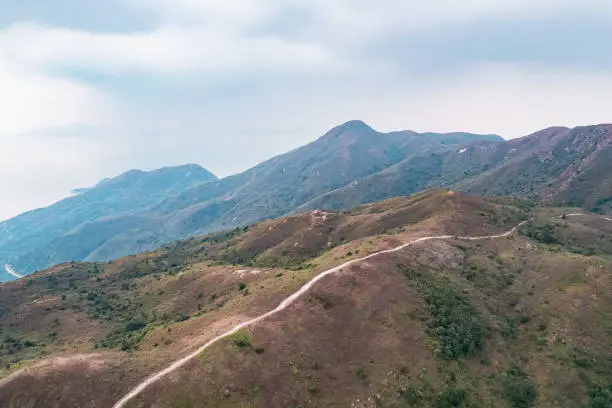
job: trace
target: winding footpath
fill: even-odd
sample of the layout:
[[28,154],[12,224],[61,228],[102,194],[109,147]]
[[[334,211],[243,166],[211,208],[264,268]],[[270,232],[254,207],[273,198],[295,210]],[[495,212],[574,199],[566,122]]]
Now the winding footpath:
[[608,221],[612,221],[612,218],[607,217],[599,215],[594,214],[582,213],[572,213],[570,214],[566,214],[566,217],[586,216],[588,216],[600,218]]
[[425,241],[455,239],[471,241],[475,241],[491,239],[497,239],[509,236],[528,221],[528,220],[522,222],[507,232],[497,235],[470,237],[466,237],[451,235],[431,236],[419,238],[399,246],[392,249],[380,251],[361,258],[352,260],[340,265],[320,273],[294,293],[281,302],[277,308],[255,318],[239,324],[228,331],[214,338],[190,354],[176,361],[164,369],[152,375],[144,380],[117,402],[113,406],[113,408],[123,408],[131,400],[142,393],[149,386],[159,381],[164,377],[182,367],[212,345],[242,329],[261,321],[284,310],[307,292],[318,282],[327,276],[341,271],[345,268],[372,258],[387,254],[398,252],[405,248]]

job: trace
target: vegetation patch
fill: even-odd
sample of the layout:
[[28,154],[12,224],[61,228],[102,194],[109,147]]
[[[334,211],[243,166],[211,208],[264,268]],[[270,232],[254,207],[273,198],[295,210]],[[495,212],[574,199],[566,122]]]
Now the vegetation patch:
[[541,225],[537,225],[530,223],[525,226],[520,231],[523,235],[535,240],[541,243],[546,244],[558,244],[559,242],[556,236],[556,231],[557,229],[555,225],[548,223]]
[[479,315],[468,299],[455,288],[449,279],[440,279],[426,278],[418,272],[404,268],[405,275],[411,280],[416,280],[419,291],[423,294],[429,317],[427,324],[429,334],[436,338],[438,342],[436,349],[436,354],[445,359],[454,359],[472,356],[482,349],[483,343],[484,328]]
[[6,366],[8,367],[22,360],[22,358],[16,356],[24,352],[30,351],[29,352],[42,349],[44,354],[44,344],[40,344],[36,341],[14,333],[4,332],[0,329],[0,357],[4,363],[6,360]]
[[456,408],[465,406],[467,402],[467,392],[462,389],[451,389],[443,392],[437,396],[435,401],[434,408]]
[[244,349],[252,347],[253,341],[252,336],[248,332],[244,331],[240,331],[228,337],[233,345],[240,349]]
[[529,408],[535,406],[537,399],[537,390],[535,384],[531,381],[526,373],[518,367],[513,367],[506,375],[504,379],[504,395],[512,408]]
[[137,350],[139,345],[148,333],[150,329],[146,326],[134,325],[130,322],[123,328],[109,333],[99,346],[106,348],[113,349],[117,348],[123,351]]
[[596,386],[591,390],[590,397],[590,402],[587,408],[608,408],[612,407],[612,385],[608,385],[607,387]]

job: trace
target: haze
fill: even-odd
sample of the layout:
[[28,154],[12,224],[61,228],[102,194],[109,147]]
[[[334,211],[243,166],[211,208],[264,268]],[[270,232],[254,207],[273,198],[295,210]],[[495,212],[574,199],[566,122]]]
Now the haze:
[[0,0],[0,88],[4,93],[0,105],[0,220],[49,203],[68,195],[71,189],[92,185],[99,180],[132,168],[152,168],[196,162],[221,177],[240,171],[260,161],[315,139],[335,124],[358,118],[383,131],[409,128],[418,131],[469,131],[517,137],[551,125],[578,125],[609,122],[612,109],[612,55],[608,52],[612,29],[612,5],[608,1],[570,0],[428,1],[310,1],[305,4],[288,0],[217,1],[201,0],[114,0],[103,2],[28,0],[20,1]]

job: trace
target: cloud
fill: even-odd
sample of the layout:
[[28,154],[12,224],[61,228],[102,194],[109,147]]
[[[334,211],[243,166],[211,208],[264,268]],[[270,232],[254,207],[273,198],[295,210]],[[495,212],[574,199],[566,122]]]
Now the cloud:
[[218,26],[235,31],[247,32],[262,27],[275,28],[279,20],[290,19],[295,28],[310,24],[310,29],[298,30],[306,37],[329,40],[372,39],[384,37],[390,34],[406,33],[427,29],[440,29],[452,26],[467,25],[475,21],[525,19],[545,17],[552,14],[571,14],[576,11],[611,15],[612,7],[607,0],[497,0],[467,0],[459,2],[452,0],[409,1],[403,0],[385,0],[382,4],[368,0],[313,0],[306,2],[291,0],[229,0],[221,2],[213,0],[129,0],[130,5],[157,13],[165,21]]
[[514,64],[476,64],[457,75],[452,75],[444,78],[434,77],[413,93],[413,102],[396,101],[398,107],[389,109],[388,114],[379,116],[381,125],[389,130],[401,125],[397,118],[409,124],[417,131],[450,131],[457,130],[488,133],[499,133],[506,138],[520,137],[550,126],[577,126],[612,122],[612,100],[609,96],[612,92],[612,74],[608,72],[562,69],[551,71],[549,67]]
[[103,113],[105,109],[105,97],[103,93],[88,85],[60,78],[51,77],[35,72],[28,72],[2,63],[6,60],[0,60],[0,87],[3,96],[0,100],[0,111],[2,115],[0,122],[0,135],[21,133],[41,128],[59,126],[79,122],[96,124],[103,120]]
[[609,1],[589,0],[433,0],[429,1],[311,0],[112,0],[103,7],[78,0],[57,0],[52,7],[42,0],[32,0],[37,13],[29,13],[24,1],[7,6],[0,18],[0,88],[5,96],[0,103],[0,192],[0,217],[53,201],[73,188],[85,186],[131,168],[153,168],[195,161],[222,176],[246,169],[260,161],[309,142],[333,126],[350,119],[363,119],[382,130],[406,128],[422,131],[476,131],[516,137],[553,124],[575,125],[609,121],[612,61],[605,42],[612,34],[612,6]]
[[99,179],[100,173],[105,172],[104,167],[113,168],[107,164],[109,146],[99,140],[76,137],[50,137],[47,132],[43,135],[0,136],[0,220],[26,210],[50,204],[66,196],[70,190],[85,183],[87,185]]
[[143,73],[152,74],[192,71],[255,70],[260,69],[283,70],[301,70],[315,68],[330,68],[334,58],[323,46],[289,41],[274,36],[242,37],[229,32],[217,31],[205,28],[185,28],[177,26],[164,26],[152,31],[126,34],[104,34],[61,28],[47,27],[31,23],[21,23],[10,26],[0,34],[0,51],[18,66],[48,70],[77,69],[108,74]]

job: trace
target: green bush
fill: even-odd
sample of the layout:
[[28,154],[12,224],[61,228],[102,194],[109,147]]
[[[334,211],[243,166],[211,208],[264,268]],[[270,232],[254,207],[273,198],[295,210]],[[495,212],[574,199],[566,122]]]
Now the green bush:
[[592,389],[590,393],[591,401],[587,408],[608,408],[612,407],[612,384],[607,387],[603,387],[597,386]]
[[484,329],[477,312],[464,296],[454,289],[449,280],[435,281],[420,280],[419,287],[424,295],[430,317],[428,324],[428,332],[438,339],[440,343],[437,353],[442,357],[448,359],[473,356],[477,351],[482,350]]
[[588,408],[608,408],[612,407],[612,384],[607,387],[595,387],[591,392],[591,401],[589,404]]
[[418,406],[422,401],[424,397],[423,393],[418,389],[411,386],[407,388],[400,390],[400,394],[403,400],[410,406]]
[[242,349],[243,348],[247,348],[251,347],[252,343],[252,337],[246,332],[238,332],[231,336],[232,343],[237,347]]
[[534,384],[520,368],[515,367],[508,372],[504,381],[504,395],[509,402],[512,408],[529,408],[534,406],[537,400],[537,390]]
[[113,349],[114,348],[118,348],[123,351],[137,350],[140,343],[143,340],[147,333],[145,329],[134,331],[117,330],[111,333],[102,341],[100,345],[105,348]]
[[145,327],[146,326],[146,322],[144,320],[140,319],[134,319],[126,324],[124,328],[125,331],[136,331],[141,329]]
[[521,233],[526,236],[544,244],[558,244],[559,242],[555,236],[556,228],[553,224],[548,223],[543,225],[536,225],[530,224],[525,227],[521,231]]
[[459,389],[452,389],[442,392],[436,399],[435,408],[452,408],[461,407],[465,405],[464,403],[467,402],[467,394],[465,390]]

